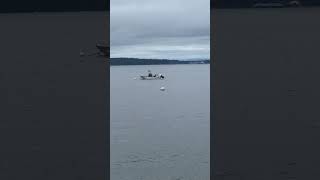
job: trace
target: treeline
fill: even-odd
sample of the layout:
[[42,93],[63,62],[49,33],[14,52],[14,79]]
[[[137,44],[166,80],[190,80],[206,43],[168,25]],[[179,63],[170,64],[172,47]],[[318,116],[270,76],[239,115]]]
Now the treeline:
[[209,64],[210,62],[210,60],[203,60],[185,61],[177,60],[159,59],[147,59],[129,58],[111,58],[110,61],[110,65],[152,65],[171,64]]
[[[255,4],[260,3],[281,3],[285,5],[286,5],[295,0],[212,0],[211,3],[211,8],[250,8],[254,6]],[[305,7],[312,6],[320,6],[320,1],[318,0],[299,0],[301,6],[307,6]]]
[[62,12],[83,11],[106,11],[110,10],[110,0],[1,0],[0,13],[13,13],[36,12]]

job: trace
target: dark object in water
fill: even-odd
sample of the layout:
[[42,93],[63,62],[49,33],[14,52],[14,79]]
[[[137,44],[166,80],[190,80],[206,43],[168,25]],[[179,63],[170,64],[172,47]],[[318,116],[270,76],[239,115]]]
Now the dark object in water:
[[110,56],[110,49],[108,45],[103,43],[97,43],[96,46],[103,55],[103,56],[108,57]]
[[143,80],[164,80],[164,76],[162,75],[160,76],[155,76],[157,77],[150,76],[152,77],[148,76],[140,76],[140,79]]

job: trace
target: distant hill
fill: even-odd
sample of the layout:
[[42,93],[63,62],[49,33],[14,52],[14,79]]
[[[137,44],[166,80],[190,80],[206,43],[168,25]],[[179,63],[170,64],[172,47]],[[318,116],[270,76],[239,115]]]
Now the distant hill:
[[177,60],[159,59],[148,59],[130,58],[110,58],[110,65],[152,65],[171,64],[209,64],[210,62],[211,61],[206,59],[204,60],[199,60],[185,61]]
[[[257,4],[270,4],[270,8],[272,5],[272,4],[276,4],[280,3],[284,5],[283,7],[287,7],[291,5],[288,5],[295,0],[214,0],[212,1],[211,2],[211,8],[249,8],[253,7]],[[299,0],[301,6],[309,7],[310,6],[320,6],[320,1],[318,0]]]
[[1,0],[0,13],[10,13],[16,12],[14,13],[29,12],[61,12],[70,11],[68,12],[77,11],[108,11],[110,8],[110,0]]

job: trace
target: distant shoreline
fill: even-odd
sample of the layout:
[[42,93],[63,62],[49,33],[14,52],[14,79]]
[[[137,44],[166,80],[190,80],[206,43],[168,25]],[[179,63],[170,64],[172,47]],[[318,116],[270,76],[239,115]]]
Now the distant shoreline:
[[184,60],[186,61],[181,60],[177,60],[159,59],[147,59],[129,58],[110,58],[110,65],[112,66],[131,65],[167,65],[186,64],[210,64],[210,60],[206,59],[202,60]]
[[189,63],[190,64],[184,63],[186,64],[129,64],[115,65],[110,64],[110,66],[144,66],[153,65],[151,66],[156,65],[154,66],[163,65],[209,65],[209,63],[201,64],[197,63],[199,64],[193,63],[195,64]]
[[296,0],[268,1],[255,1],[257,2],[251,1],[242,2],[238,1],[226,0],[225,1],[221,1],[217,2],[218,1],[213,1],[210,6],[211,9],[261,9],[268,8],[266,9],[273,8],[309,8],[318,7],[320,6],[320,2],[315,0]]
[[108,10],[109,11],[101,10],[94,10],[96,11],[92,10],[93,11],[87,10],[83,10],[85,11],[25,11],[9,12],[0,12],[0,15],[11,15],[16,14],[14,15],[19,14],[60,14],[77,13],[107,13],[107,15],[111,12]]
[[232,7],[234,6],[228,7],[211,7],[211,10],[216,9],[299,9],[306,8],[310,9],[315,8],[319,8],[320,6],[320,5],[315,5],[317,6],[313,5],[307,6],[303,5],[305,6],[295,7],[290,7],[286,6],[280,7],[281,6],[277,7],[272,6],[268,7],[258,7],[246,6]]

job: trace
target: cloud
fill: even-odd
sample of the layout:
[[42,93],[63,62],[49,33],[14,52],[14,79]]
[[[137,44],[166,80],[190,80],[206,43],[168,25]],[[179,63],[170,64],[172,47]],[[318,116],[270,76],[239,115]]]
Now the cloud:
[[209,58],[210,50],[210,0],[165,0],[161,1],[157,0],[111,0],[111,57],[126,57],[149,58],[189,59],[192,58]]

